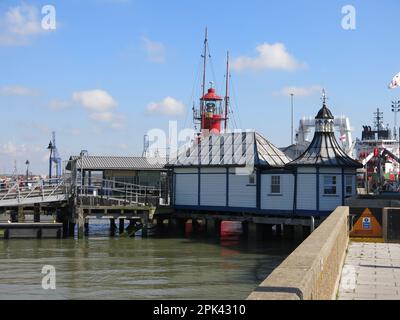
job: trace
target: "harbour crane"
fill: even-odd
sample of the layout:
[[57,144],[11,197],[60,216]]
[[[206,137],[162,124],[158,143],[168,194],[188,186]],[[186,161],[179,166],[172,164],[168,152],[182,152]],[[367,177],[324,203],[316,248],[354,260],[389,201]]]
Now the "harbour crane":
[[49,178],[50,180],[53,176],[52,177],[53,170],[53,163],[55,166],[55,174],[56,174],[55,178],[57,178],[61,177],[61,175],[62,161],[57,149],[56,144],[55,132],[53,130],[52,135],[52,139],[49,143],[48,147],[46,148],[48,149],[50,153],[49,158]]

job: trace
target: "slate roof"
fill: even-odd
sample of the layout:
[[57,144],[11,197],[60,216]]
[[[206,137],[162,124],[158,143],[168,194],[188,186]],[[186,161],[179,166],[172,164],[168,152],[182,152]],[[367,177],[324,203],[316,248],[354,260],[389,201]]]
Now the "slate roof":
[[334,118],[331,112],[324,103],[322,107],[315,118],[317,123],[321,122],[323,120],[325,124],[323,128],[319,131],[317,126],[313,139],[308,148],[298,158],[287,164],[288,167],[303,166],[314,166],[319,167],[323,166],[336,167],[363,168],[361,163],[353,159],[345,153],[338,143],[333,130],[333,126],[325,125],[333,121]]
[[194,143],[188,148],[174,157],[171,157],[168,166],[174,167],[211,166],[240,166],[255,165],[269,167],[283,167],[291,161],[284,153],[266,139],[260,134],[254,131],[247,131],[243,132],[238,132],[215,134],[211,134],[200,141],[200,143]]

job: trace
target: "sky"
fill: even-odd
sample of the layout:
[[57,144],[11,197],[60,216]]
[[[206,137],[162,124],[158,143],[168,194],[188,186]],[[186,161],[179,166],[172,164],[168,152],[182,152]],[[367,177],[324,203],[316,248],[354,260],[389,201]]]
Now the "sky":
[[373,112],[379,107],[384,113],[384,122],[393,127],[392,100],[400,100],[400,89],[388,90],[388,84],[396,73],[400,72],[398,33],[398,18],[400,2],[396,0],[317,1],[313,0],[279,1],[267,0],[231,1],[184,1],[100,0],[36,1],[0,0],[0,108],[1,112],[0,141],[0,174],[12,172],[16,161],[18,172],[24,172],[27,159],[32,173],[43,174],[48,170],[48,146],[52,131],[56,131],[57,145],[61,157],[65,160],[85,149],[92,155],[142,155],[143,136],[156,128],[168,132],[171,121],[176,121],[178,130],[193,128],[191,108],[200,98],[201,57],[205,26],[208,30],[211,61],[207,69],[207,81],[214,81],[218,94],[223,95],[226,52],[230,52],[231,74],[231,106],[233,114],[230,120],[230,128],[256,129],[275,145],[282,147],[290,144],[290,92],[294,93],[294,111],[295,127],[302,117],[315,116],[321,105],[321,90],[325,88],[332,114],[349,116],[354,136],[361,137],[362,124],[372,124]]

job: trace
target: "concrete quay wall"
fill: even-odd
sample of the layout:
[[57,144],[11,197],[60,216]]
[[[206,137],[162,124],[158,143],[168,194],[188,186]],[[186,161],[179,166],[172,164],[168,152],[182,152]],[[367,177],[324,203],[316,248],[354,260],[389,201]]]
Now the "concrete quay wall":
[[342,268],[349,240],[349,225],[348,221],[349,213],[349,207],[338,207],[306,240],[249,295],[248,300],[329,300],[335,298]]

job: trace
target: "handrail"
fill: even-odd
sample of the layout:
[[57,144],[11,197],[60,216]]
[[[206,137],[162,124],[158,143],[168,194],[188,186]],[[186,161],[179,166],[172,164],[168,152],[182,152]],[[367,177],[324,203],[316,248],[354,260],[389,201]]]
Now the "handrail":
[[0,202],[7,200],[7,202],[14,200],[18,203],[22,201],[26,202],[27,199],[41,197],[40,202],[46,202],[46,200],[57,201],[50,198],[56,194],[61,194],[65,195],[67,199],[73,197],[79,198],[92,197],[96,197],[100,199],[126,203],[145,204],[152,202],[154,203],[154,200],[162,198],[162,194],[168,194],[161,187],[133,184],[116,180],[92,178],[89,184],[85,184],[85,180],[81,185],[81,179],[77,179],[65,176],[66,177],[48,179],[32,180],[20,180],[11,182],[9,187],[5,188],[0,185]]

